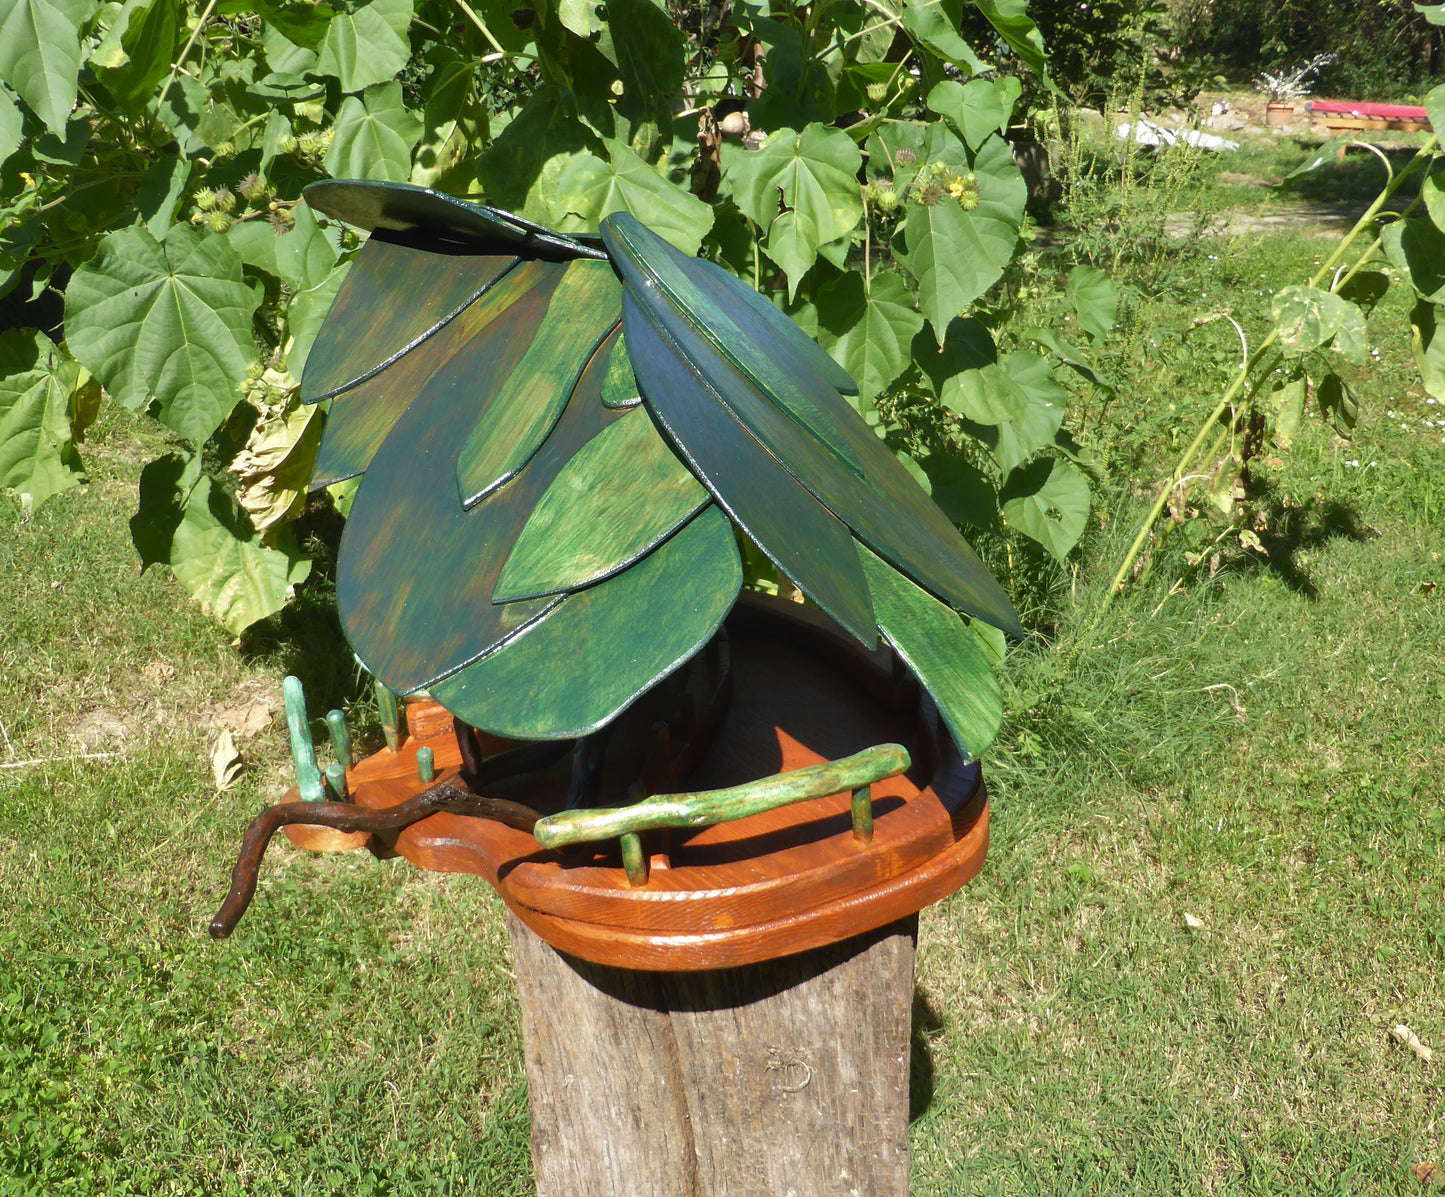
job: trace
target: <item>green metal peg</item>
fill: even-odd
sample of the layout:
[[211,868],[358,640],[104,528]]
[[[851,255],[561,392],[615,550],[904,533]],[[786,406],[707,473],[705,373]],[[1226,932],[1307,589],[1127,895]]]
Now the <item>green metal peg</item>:
[[874,829],[870,785],[864,785],[855,790],[852,795],[851,810],[853,834],[856,841],[860,843],[868,843],[873,839]]
[[398,752],[403,732],[402,728],[400,706],[397,695],[378,680],[375,684],[375,689],[379,711],[388,750],[393,753]]
[[354,762],[352,740],[346,722],[344,713],[340,709],[331,711],[325,716],[335,760],[344,767],[350,767]]
[[434,759],[434,754],[432,748],[424,746],[417,750],[416,759],[418,780],[428,784],[435,780],[436,773]]
[[640,888],[647,885],[649,878],[649,860],[643,848],[640,836],[634,832],[621,835],[620,840],[623,864],[628,884],[631,888]]
[[350,800],[348,785],[345,766],[338,762],[328,766],[325,772],[326,785],[332,800],[340,802],[345,802]]
[[301,681],[296,676],[287,676],[283,682],[283,692],[290,745],[297,776],[299,794],[303,801],[325,801],[326,795],[309,726],[303,687]]

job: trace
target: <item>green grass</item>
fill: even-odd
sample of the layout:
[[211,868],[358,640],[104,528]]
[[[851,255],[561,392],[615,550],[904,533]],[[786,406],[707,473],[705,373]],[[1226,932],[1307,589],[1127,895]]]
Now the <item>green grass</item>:
[[[1445,817],[1440,804],[1445,691],[1445,426],[1445,406],[1428,404],[1414,371],[1398,286],[1370,322],[1380,361],[1345,373],[1358,388],[1361,424],[1348,443],[1311,417],[1290,453],[1266,453],[1256,505],[1265,555],[1243,547],[1218,516],[1206,536],[1225,532],[1217,568],[1188,566],[1205,524],[1179,529],[1087,646],[1078,640],[1157,480],[1238,363],[1238,342],[1228,324],[1188,330],[1199,311],[1227,305],[1258,338],[1274,288],[1304,279],[1329,246],[1315,239],[1280,237],[1161,245],[1142,271],[1126,259],[1124,323],[1105,361],[1121,390],[1109,410],[1082,396],[1075,421],[1108,476],[1077,569],[1051,578],[1050,638],[1011,655],[1008,726],[987,767],[994,805],[990,861],[975,883],[922,916],[915,1040],[914,1192],[922,1194],[1416,1193],[1412,1163],[1445,1159],[1445,1100],[1437,1071],[1391,1038],[1396,1022],[1445,1051]],[[269,693],[294,669],[365,725],[369,715],[326,604],[325,566],[309,603],[232,645],[162,570],[139,575],[126,532],[147,433],[138,422],[110,416],[89,448],[92,482],[24,519],[13,500],[0,501],[0,763],[44,758],[0,778],[0,1193],[528,1193],[531,1189],[518,1010],[498,903],[475,878],[422,874],[403,862],[272,849],[259,898],[234,938],[217,945],[204,936],[246,819],[281,790],[287,751],[279,725],[242,742],[248,769],[238,789],[216,792],[207,758],[218,712]],[[1074,260],[1068,244],[1038,253],[1044,282]]]

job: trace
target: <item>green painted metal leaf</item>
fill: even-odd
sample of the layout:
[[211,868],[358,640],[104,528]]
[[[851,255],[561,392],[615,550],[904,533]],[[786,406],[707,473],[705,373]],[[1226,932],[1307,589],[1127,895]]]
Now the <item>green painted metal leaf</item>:
[[13,489],[36,504],[80,482],[82,469],[70,413],[72,398],[83,377],[83,369],[36,329],[11,330],[0,331],[0,488]]
[[368,230],[385,229],[401,232],[416,231],[431,239],[478,243],[494,253],[509,245],[541,256],[607,258],[596,238],[563,236],[506,211],[466,201],[423,187],[379,181],[327,180],[308,185],[303,194],[309,205],[331,217]]
[[864,578],[853,553],[849,531],[774,459],[717,398],[687,358],[643,314],[629,292],[624,300],[624,331],[648,404],[685,460],[721,506],[782,572],[825,612],[865,643],[876,643],[876,628]]
[[337,575],[338,606],[346,636],[367,668],[391,689],[402,694],[426,687],[486,654],[553,609],[560,600],[548,597],[501,604],[492,601],[502,569],[525,522],[565,464],[604,427],[627,414],[606,409],[599,400],[608,355],[595,353],[557,424],[525,469],[514,480],[469,511],[458,502],[454,473],[458,453],[477,420],[524,357],[565,266],[535,261],[517,269],[519,297],[453,356],[442,371],[418,384],[417,394],[372,461],[356,495],[340,547]]
[[856,548],[872,592],[879,628],[935,701],[949,731],[967,760],[977,758],[994,742],[1001,726],[1003,709],[1000,685],[979,643],[959,614],[924,591],[860,544]]
[[741,586],[742,570],[731,526],[717,508],[709,507],[647,557],[609,580],[566,596],[553,613],[495,652],[429,688],[433,698],[471,725],[501,736],[530,739],[560,739],[586,734],[606,724],[644,691],[679,667],[707,643],[731,608]]
[[396,182],[406,181],[411,171],[411,152],[420,140],[423,130],[422,118],[405,107],[401,84],[394,82],[383,82],[367,87],[360,97],[348,96],[342,103],[333,128],[334,136],[325,160],[326,170],[334,176]]
[[76,271],[66,291],[66,328],[69,351],[99,378],[113,397],[133,411],[156,399],[161,422],[199,445],[205,442],[239,400],[238,384],[256,355],[251,325],[258,298],[242,279],[242,263],[223,235],[199,233],[187,225],[177,225],[159,243],[141,226],[126,227],[105,237],[93,259]]
[[[824,378],[771,356],[772,342],[752,345],[730,333],[728,313],[691,284],[699,274],[694,263],[623,215],[604,221],[603,234],[628,285],[623,316],[643,397],[718,500],[796,583],[836,619],[871,643],[871,622],[837,614],[846,608],[835,593],[826,600],[810,592],[808,581],[778,559],[784,543],[739,515],[740,487],[763,488],[780,473],[796,481],[871,547],[946,601],[1016,635],[1022,631],[1006,595],[959,534],[863,420]],[[727,479],[728,465],[703,438],[714,435],[712,411],[719,404],[778,467],[770,473],[762,462],[748,472],[748,481]],[[650,326],[655,352],[644,352],[634,330]],[[838,581],[857,574],[835,566],[824,575]],[[866,588],[850,610],[860,612],[866,604]]]
[[11,86],[54,134],[64,137],[68,118],[75,104],[81,57],[79,30],[95,9],[87,0],[0,0],[0,80]]
[[649,553],[708,502],[707,491],[668,447],[646,411],[636,410],[602,430],[565,465],[530,515],[502,572],[493,601],[502,602],[579,589],[616,573]]
[[407,35],[413,13],[412,0],[372,0],[367,4],[337,10],[327,26],[315,68],[316,74],[337,76],[344,92],[355,92],[370,85],[393,80],[406,65],[411,53]]
[[567,266],[564,275],[550,295],[546,311],[534,333],[525,354],[484,409],[458,459],[456,474],[462,504],[469,508],[510,480],[526,465],[555,424],[598,345],[617,326],[621,288],[609,264],[580,259]]
[[625,346],[625,337],[619,336],[613,344],[601,396],[604,406],[611,408],[629,408],[642,403],[634,373]]
[[425,341],[488,290],[519,260],[509,253],[483,255],[449,252],[444,244],[419,245],[402,235],[382,230],[374,233],[355,259],[308,354],[301,381],[301,401],[311,404],[341,393],[370,378]]
[[488,326],[542,279],[562,273],[560,264],[533,265],[506,271],[480,297],[437,331],[355,386],[344,392],[329,413],[311,485],[315,490],[364,472],[387,436],[423,386],[451,377],[462,396],[468,395],[469,380],[454,363],[459,360],[471,363],[470,346],[475,338],[489,335]]

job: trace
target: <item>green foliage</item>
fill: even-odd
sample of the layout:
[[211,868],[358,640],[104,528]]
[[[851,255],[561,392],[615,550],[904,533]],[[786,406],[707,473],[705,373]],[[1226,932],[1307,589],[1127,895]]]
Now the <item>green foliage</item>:
[[[292,416],[303,362],[358,242],[350,230],[315,216],[299,199],[304,185],[327,176],[413,182],[496,204],[564,231],[594,231],[606,215],[628,211],[687,253],[699,253],[746,279],[805,326],[860,383],[859,407],[899,451],[933,435],[930,472],[903,456],[920,482],[948,475],[940,455],[975,437],[971,522],[1001,535],[1037,539],[1061,560],[1077,538],[1078,518],[1042,525],[1021,497],[1035,477],[1076,499],[1075,472],[1055,443],[1066,397],[1043,358],[993,367],[992,333],[965,321],[967,352],[949,342],[950,330],[994,289],[1014,264],[1027,191],[1004,139],[1021,95],[1018,67],[1045,89],[1044,34],[1023,1],[741,3],[722,15],[680,20],[657,0],[534,0],[526,7],[419,0],[326,3],[0,0],[0,288],[65,291],[64,340],[53,346],[34,328],[7,336],[0,380],[0,481],[35,504],[82,476],[75,444],[100,386],[120,405],[150,413],[179,439],[146,476],[134,525],[143,561],[165,564],[235,632],[281,608],[306,567],[287,526],[306,506],[300,490],[321,426]],[[1113,321],[1107,280],[1094,279],[1078,310],[1093,342]],[[960,407],[956,395],[1004,388],[1008,400]],[[1077,386],[1095,378],[1069,361]]]

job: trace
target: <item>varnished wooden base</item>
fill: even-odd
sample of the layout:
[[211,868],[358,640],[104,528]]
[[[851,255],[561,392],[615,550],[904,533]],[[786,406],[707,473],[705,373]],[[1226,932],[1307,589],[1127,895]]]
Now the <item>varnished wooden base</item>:
[[[892,923],[957,890],[981,869],[988,842],[988,800],[977,764],[964,764],[931,703],[884,652],[866,653],[827,620],[792,603],[741,602],[728,623],[732,699],[706,754],[687,771],[689,789],[720,788],[842,757],[879,743],[902,743],[915,763],[907,772],[872,786],[873,836],[866,843],[854,837],[848,793],[835,794],[707,828],[644,839],[650,856],[649,881],[635,889],[626,879],[617,844],[546,852],[527,832],[484,819],[440,812],[399,832],[375,833],[365,842],[378,855],[400,854],[425,869],[481,875],[494,886],[516,917],[555,948],[585,960],[626,968],[675,972],[736,967],[814,949]],[[434,719],[430,740],[407,739],[398,753],[378,753],[347,772],[355,804],[366,809],[391,808],[418,793],[416,749],[430,746],[443,777],[461,762],[455,739]],[[520,802],[545,814],[562,809],[570,777],[570,762],[487,788],[489,797]],[[601,805],[621,805],[631,779],[626,728],[618,728],[608,746]],[[321,848],[334,831],[288,828],[294,842]],[[700,659],[696,672],[708,685],[710,665]],[[488,755],[508,746],[494,739],[482,747]]]
[[533,1161],[539,1197],[777,1197],[782,1194],[859,1194],[894,1197],[908,1192],[909,1043],[917,915],[837,944],[761,965],[670,975],[599,966],[556,952],[515,915],[508,914],[521,1002],[532,1124]]

